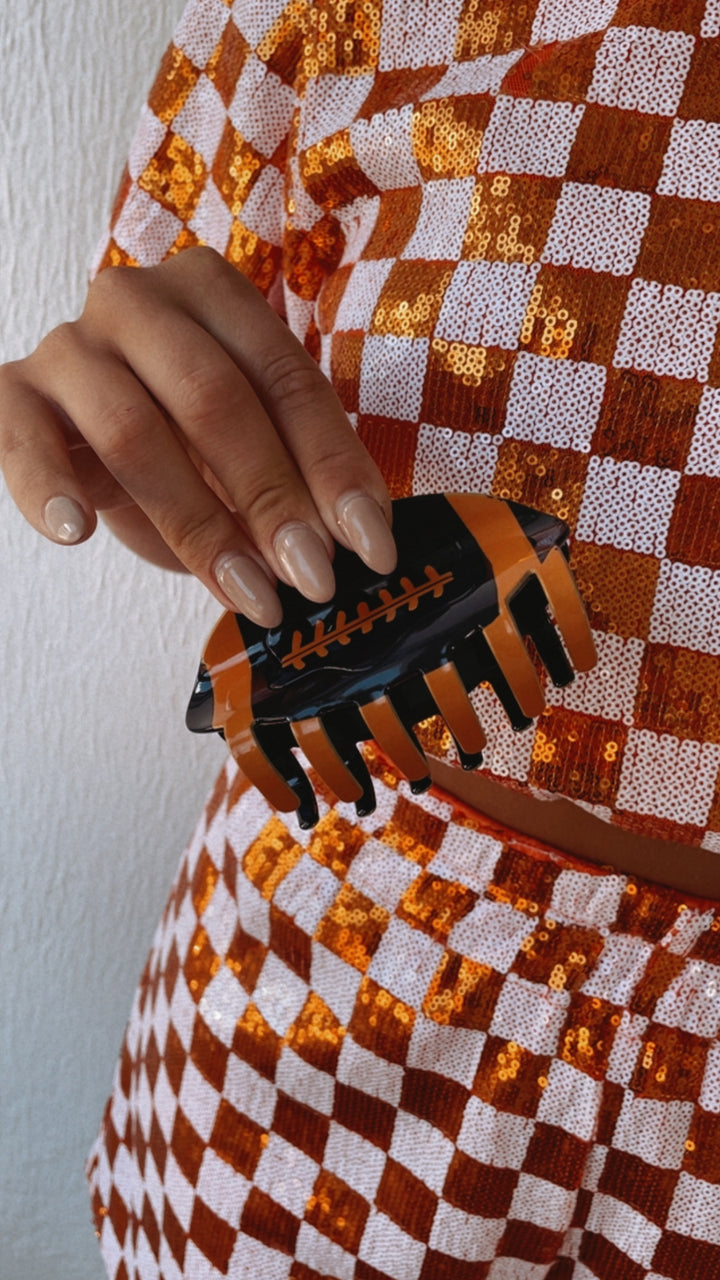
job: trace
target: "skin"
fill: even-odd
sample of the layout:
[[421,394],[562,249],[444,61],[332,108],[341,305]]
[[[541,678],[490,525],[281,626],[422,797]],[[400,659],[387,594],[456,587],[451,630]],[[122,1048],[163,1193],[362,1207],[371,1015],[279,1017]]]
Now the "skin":
[[[265,610],[271,612],[276,578],[304,588],[280,553],[278,537],[289,527],[308,530],[319,563],[326,559],[330,586],[305,593],[319,600],[331,597],[333,539],[359,551],[352,529],[337,519],[347,495],[367,495],[390,522],[390,500],[384,481],[351,427],[337,397],[309,355],[255,288],[211,249],[190,249],[154,268],[106,270],[91,284],[81,317],[52,331],[28,358],[0,367],[0,463],[10,492],[23,515],[38,532],[54,541],[82,541],[93,534],[98,516],[137,554],[164,568],[193,572],[225,608],[238,608],[215,577],[218,562],[229,554],[247,557],[262,571]],[[690,894],[720,898],[720,871],[713,853],[613,829],[567,800],[541,801],[434,761],[432,775],[439,786],[497,821],[577,856],[664,883]],[[76,504],[80,526],[72,537],[55,535],[45,519],[48,501],[59,496]],[[379,541],[365,559],[382,573],[388,571],[388,548]]]

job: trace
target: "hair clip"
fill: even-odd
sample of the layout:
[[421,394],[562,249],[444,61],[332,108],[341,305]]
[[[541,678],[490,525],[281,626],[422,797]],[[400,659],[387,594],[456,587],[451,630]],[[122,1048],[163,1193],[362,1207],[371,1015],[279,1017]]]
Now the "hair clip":
[[568,527],[557,518],[516,503],[471,493],[407,497],[393,502],[393,529],[398,549],[398,567],[389,575],[374,574],[356,555],[338,546],[334,562],[337,590],[332,600],[319,606],[279,583],[284,620],[269,631],[229,611],[220,618],[208,640],[187,713],[187,727],[196,732],[220,731],[244,774],[280,812],[296,810],[301,827],[313,827],[319,816],[312,785],[292,750],[298,746],[339,800],[354,802],[360,816],[374,811],[374,788],[357,743],[373,738],[419,793],[431,785],[427,760],[412,727],[439,712],[452,735],[463,768],[479,767],[486,738],[467,694],[482,681],[491,684],[515,730],[524,730],[546,705],[537,659],[558,688],[571,682],[575,671],[590,670],[598,659],[586,614],[568,565]]

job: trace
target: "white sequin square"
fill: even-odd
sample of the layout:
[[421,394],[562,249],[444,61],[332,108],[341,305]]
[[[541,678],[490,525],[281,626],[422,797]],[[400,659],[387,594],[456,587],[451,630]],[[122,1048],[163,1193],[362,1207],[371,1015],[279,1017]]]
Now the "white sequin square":
[[460,257],[475,190],[475,178],[440,179],[425,183],[422,189],[422,201],[412,236],[400,255],[401,260],[432,260],[457,261]]
[[481,432],[473,434],[423,423],[419,431],[414,463],[413,493],[442,492],[488,492],[491,486],[497,461],[498,449],[495,438]]
[[429,349],[429,340],[425,338],[414,339],[395,335],[370,335],[364,342],[361,368],[359,394],[359,410],[361,414],[377,415],[413,422],[419,420]]
[[657,1022],[683,1030],[693,1035],[707,1039],[715,1039],[720,1029],[720,967],[701,960],[687,961],[685,967],[670,985],[657,1002],[654,1017]]
[[516,357],[507,405],[503,436],[519,440],[588,452],[601,409],[607,374],[606,368],[591,363],[552,359],[521,351]]
[[413,105],[409,104],[402,108],[374,114],[370,119],[357,119],[350,126],[350,141],[354,155],[364,174],[380,191],[421,186],[422,180],[412,145]]
[[514,1041],[536,1054],[552,1054],[557,1050],[559,1034],[566,1017],[570,999],[569,993],[553,991],[548,987],[509,975],[500,992],[489,1030],[490,1035]]
[[134,185],[128,194],[113,230],[113,237],[116,243],[141,266],[152,266],[166,256],[182,228],[182,223],[174,214],[158,205],[148,193]]
[[452,927],[448,936],[448,946],[453,950],[482,964],[489,965],[500,973],[507,973],[516,957],[524,940],[531,935],[537,923],[537,917],[523,915],[508,904],[481,898],[467,915]]
[[232,7],[232,16],[238,28],[245,37],[251,46],[255,47],[261,42],[264,35],[269,31],[286,7],[287,0],[234,0]]
[[398,69],[403,71],[422,67],[441,66],[450,62],[453,56],[457,27],[463,0],[383,0],[379,68],[380,72]]
[[254,1002],[259,1011],[277,1034],[283,1036],[299,1014],[307,998],[308,988],[304,981],[300,978],[273,953],[269,952],[266,957],[254,991]]
[[720,319],[720,293],[692,289],[684,290],[678,285],[636,278],[632,281],[613,359],[615,368],[630,368],[683,379],[696,379],[704,383],[708,379],[710,362]]
[[486,1038],[486,1033],[467,1028],[439,1024],[423,1017],[416,1020],[409,1045],[407,1060],[407,1066],[439,1074],[454,1080],[470,1088],[474,1080]]
[[469,694],[471,702],[487,738],[487,742],[483,752],[484,767],[499,777],[508,777],[519,782],[527,781],[530,771],[535,733],[535,724],[521,732],[514,730],[497,696],[492,689],[479,686]]
[[252,1184],[212,1150],[208,1149],[204,1153],[197,1183],[197,1194],[210,1209],[221,1218],[235,1228],[239,1226],[241,1212]]
[[334,327],[336,332],[356,330],[368,331],[379,297],[388,277],[393,264],[390,259],[369,259],[356,262],[350,274],[337,311]]
[[694,425],[692,439],[685,468],[686,475],[703,475],[716,478],[720,477],[720,449],[718,445],[720,438],[720,388],[704,386]]
[[242,207],[240,218],[243,225],[249,230],[268,242],[279,247],[283,241],[285,215],[284,210],[284,179],[279,170],[268,164],[260,173]]
[[457,1141],[458,1148],[482,1164],[491,1165],[504,1169],[521,1169],[535,1128],[535,1120],[500,1110],[482,1101],[477,1096],[471,1096],[468,1101]]
[[443,76],[433,86],[420,96],[420,101],[425,101],[455,96],[478,95],[488,93],[496,96],[506,75],[523,55],[523,48],[517,48],[504,54],[475,56],[469,61],[451,62]]
[[712,804],[720,762],[720,744],[678,739],[670,734],[658,734],[651,731],[630,729],[628,734],[616,804],[618,809],[653,815],[676,822],[704,826]]
[[596,54],[593,78],[587,94],[588,101],[629,110],[672,116],[677,112],[695,44],[695,36],[677,31],[663,31],[649,27],[631,25],[624,27],[609,27]]
[[349,1130],[335,1121],[331,1121],[326,1145],[323,1156],[323,1167],[332,1172],[371,1203],[374,1199],[386,1164],[386,1153],[353,1131]]
[[644,1038],[649,1022],[648,1018],[642,1015],[636,1015],[623,1010],[619,1017],[619,1022],[614,1035],[608,1061],[607,1080],[628,1087],[634,1075],[639,1054],[644,1050]]
[[560,690],[549,684],[547,691],[547,702],[551,705],[561,705],[584,714],[615,721],[620,720],[632,723],[639,678],[645,647],[644,641],[634,638],[625,639],[617,634],[595,632],[594,637],[598,654],[598,662],[591,672],[579,673],[573,683]]
[[208,177],[192,218],[188,224],[202,243],[223,254],[227,245],[233,220],[230,210],[220,194],[211,177]]
[[328,867],[324,867],[305,852],[302,857],[291,870],[278,887],[273,898],[275,906],[292,918],[298,927],[311,936],[336,897],[339,887],[337,878]]
[[650,625],[649,638],[651,642],[674,645],[717,656],[720,652],[720,571],[713,571],[703,566],[693,566],[665,560],[661,564]]
[[311,1195],[320,1166],[303,1152],[272,1131],[267,1144],[262,1151],[255,1175],[255,1185],[274,1200],[299,1218],[303,1216],[308,1200]]
[[331,1276],[336,1280],[353,1280],[357,1260],[355,1255],[348,1252],[326,1235],[307,1222],[301,1222],[295,1247],[295,1257],[299,1263],[303,1263],[314,1271],[315,1275]]
[[337,1081],[355,1088],[370,1096],[381,1098],[395,1108],[399,1105],[401,1095],[403,1078],[403,1068],[397,1063],[389,1061],[356,1043],[351,1035],[346,1035],[343,1039],[337,1070]]
[[493,172],[527,174],[559,177],[564,175],[570,153],[585,109],[584,105],[513,97],[501,95],[497,99],[485,132],[478,164],[478,173]]
[[185,1063],[181,1087],[178,1099],[179,1105],[187,1119],[206,1144],[210,1141],[220,1100],[220,1094],[198,1070],[189,1058]]
[[393,1280],[419,1280],[426,1251],[426,1246],[406,1233],[391,1219],[373,1207],[368,1218],[358,1252],[359,1258]]
[[507,1226],[505,1218],[488,1218],[470,1214],[441,1200],[437,1206],[429,1242],[430,1248],[462,1261],[470,1263],[491,1261]]
[[315,1067],[301,1058],[291,1049],[285,1046],[282,1051],[276,1068],[275,1083],[278,1089],[320,1114],[332,1115],[335,1087],[335,1082],[332,1075]]
[[509,1217],[534,1224],[550,1231],[564,1232],[569,1228],[577,1196],[576,1192],[542,1178],[526,1173],[521,1173],[512,1200],[508,1213]]
[[196,66],[203,66],[209,59],[216,47],[230,18],[227,4],[222,0],[200,0],[191,8],[187,8],[175,31],[174,44],[184,52]]
[[596,997],[621,1006],[627,1005],[645,969],[653,949],[652,945],[640,937],[624,934],[610,934],[605,940],[603,949],[591,973],[582,986],[583,994]]
[[570,922],[601,929],[614,923],[625,887],[625,878],[616,874],[588,873],[571,870],[563,870],[555,881],[549,910],[552,915]]
[[444,296],[435,331],[435,341],[461,342],[471,346],[498,346],[508,350],[517,350],[523,323],[540,265],[534,264],[475,261],[460,261]]
[[649,1165],[665,1169],[680,1169],[685,1156],[685,1145],[695,1106],[691,1101],[672,1100],[668,1102],[636,1096],[632,1091],[626,1091],[614,1131],[613,1146],[632,1155],[638,1156]]
[[586,1225],[586,1230],[602,1236],[616,1246],[622,1256],[631,1259],[643,1268],[650,1268],[655,1249],[663,1233],[662,1229],[639,1212],[615,1197],[597,1193],[593,1197]]
[[693,1240],[703,1240],[714,1245],[720,1245],[720,1186],[703,1181],[682,1170],[678,1179],[668,1215],[666,1226],[667,1231],[676,1231],[685,1236],[690,1235]]
[[285,83],[253,54],[245,64],[238,80],[236,90],[227,112],[234,127],[260,154],[269,159],[274,153],[288,132],[296,105],[295,93],[291,87]]
[[611,21],[618,6],[618,0],[573,0],[572,5],[568,5],[567,0],[539,0],[534,19],[530,40],[531,44],[573,40],[584,35],[604,29]]
[[420,1006],[444,953],[444,947],[419,930],[415,929],[398,918],[392,918],[370,963],[367,973],[369,977],[396,997],[415,1008]]
[[555,1059],[549,1068],[547,1085],[543,1090],[537,1109],[537,1121],[562,1128],[585,1141],[589,1141],[596,1131],[598,1115],[601,1107],[603,1088],[602,1081],[597,1080],[586,1073],[559,1059]]
[[585,183],[564,183],[541,257],[543,262],[618,275],[627,275],[631,273],[637,259],[650,212],[651,198],[649,194],[613,188],[593,187]]
[[227,116],[225,105],[213,82],[204,75],[199,78],[180,111],[173,121],[173,132],[185,140],[197,152],[201,154],[203,162],[207,170],[211,171],[226,122]]
[[402,1165],[439,1196],[442,1191],[446,1174],[455,1151],[455,1144],[430,1123],[398,1108],[389,1156]]
[[216,974],[212,977],[201,998],[198,1008],[203,1020],[215,1038],[228,1047],[232,1045],[237,1024],[248,1004],[248,995],[228,966],[222,964]]
[[236,1055],[231,1053],[228,1059],[223,1086],[223,1096],[235,1110],[253,1121],[264,1129],[270,1129],[277,1100],[277,1092],[275,1086],[265,1077],[261,1075],[251,1066]]
[[664,157],[662,173],[657,186],[658,194],[708,201],[720,201],[720,123],[712,121],[676,119],[673,123],[670,141]]
[[589,461],[584,492],[576,529],[576,539],[659,557],[665,556],[667,534],[673,514],[675,500],[681,477],[679,472],[652,466],[644,466],[635,461],[617,461],[610,457],[592,456]]

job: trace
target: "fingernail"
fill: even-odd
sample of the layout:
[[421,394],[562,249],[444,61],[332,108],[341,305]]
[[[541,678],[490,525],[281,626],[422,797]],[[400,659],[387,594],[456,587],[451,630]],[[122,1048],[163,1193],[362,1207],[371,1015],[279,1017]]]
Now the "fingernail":
[[279,561],[292,584],[306,597],[317,602],[324,602],[330,599],[335,591],[335,580],[331,562],[321,538],[309,525],[300,522],[287,525],[275,536],[275,550]]
[[217,583],[239,612],[244,614],[259,625],[268,628],[278,625],[282,618],[282,608],[280,601],[267,576],[258,563],[251,557],[237,553],[226,553],[216,561],[213,572]]
[[44,510],[44,520],[47,528],[53,538],[64,544],[75,544],[83,537],[87,529],[86,517],[81,507],[73,500],[64,496],[55,496],[48,501]]
[[346,495],[337,505],[338,524],[355,551],[368,566],[379,573],[389,573],[395,568],[397,561],[397,551],[394,539],[383,510],[375,500],[365,493],[357,492]]

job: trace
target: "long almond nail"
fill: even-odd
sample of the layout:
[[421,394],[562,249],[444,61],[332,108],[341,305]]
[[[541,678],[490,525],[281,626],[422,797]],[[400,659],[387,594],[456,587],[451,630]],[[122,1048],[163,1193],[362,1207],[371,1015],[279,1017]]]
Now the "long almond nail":
[[259,625],[268,628],[278,625],[282,618],[282,605],[268,577],[258,563],[250,557],[237,553],[227,553],[219,558],[214,565],[214,576],[221,589],[237,609]]
[[331,562],[321,538],[309,525],[300,522],[283,526],[275,540],[275,550],[279,561],[292,584],[307,598],[316,602],[324,602],[330,599],[335,591],[335,580]]
[[395,568],[397,561],[397,550],[393,536],[385,516],[379,504],[367,494],[356,492],[347,495],[338,502],[337,511],[338,524],[354,550],[369,567],[380,573],[389,573]]
[[50,499],[46,504],[44,510],[44,521],[49,532],[54,539],[64,544],[74,544],[81,540],[87,530],[87,523],[85,514],[79,504],[67,497],[58,495]]

